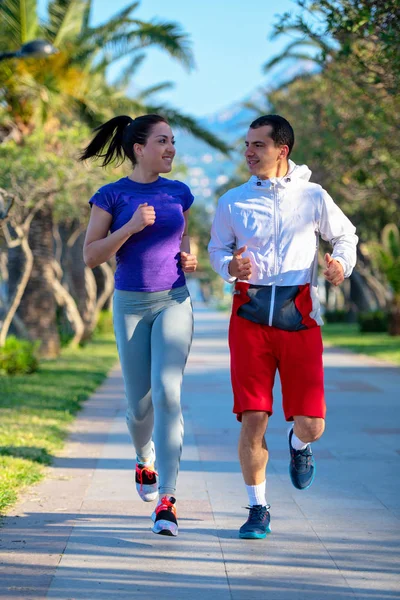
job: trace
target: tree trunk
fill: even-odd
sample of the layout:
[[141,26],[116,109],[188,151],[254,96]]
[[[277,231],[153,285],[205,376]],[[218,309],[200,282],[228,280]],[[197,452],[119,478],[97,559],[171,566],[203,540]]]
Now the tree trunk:
[[[97,288],[97,293],[98,303],[100,296],[101,298],[107,289],[107,292],[105,301],[99,310],[107,310],[112,311],[114,284],[114,274],[116,267],[115,255],[108,262],[94,269],[93,272],[96,280]],[[111,274],[111,280],[109,279]]]
[[76,236],[70,231],[69,239],[64,249],[64,257],[63,264],[68,288],[76,303],[84,325],[84,331],[82,341],[87,341],[91,335],[91,325],[96,305],[97,288],[95,278],[91,269],[86,266],[83,260],[83,246],[85,234],[83,232]]
[[[111,267],[107,264],[100,265],[93,271],[85,266],[83,259],[83,248],[85,233],[83,232],[79,233],[79,229],[74,233],[73,229],[68,231],[62,231],[62,238],[68,237],[68,241],[65,245],[63,259],[64,271],[68,287],[75,300],[85,328],[82,338],[82,342],[90,340],[97,323],[100,312],[111,296],[113,291],[113,273]],[[80,224],[74,223],[74,229]]]
[[114,288],[114,278],[113,271],[108,263],[103,263],[98,267],[101,271],[103,275],[103,285],[102,290],[100,294],[97,298],[95,310],[92,316],[92,321],[90,326],[92,334],[98,322],[101,311],[112,296]]
[[54,272],[53,268],[54,252],[53,225],[52,210],[50,206],[44,206],[35,216],[32,221],[29,237],[29,244],[34,257],[32,273],[19,308],[19,315],[22,319],[32,339],[41,341],[41,345],[39,351],[41,356],[48,358],[58,357],[60,350],[60,340],[56,318],[56,310],[57,306],[53,288]]
[[84,324],[74,299],[65,287],[61,284],[62,274],[62,270],[58,262],[54,260],[53,264],[55,276],[52,283],[57,303],[61,306],[65,307],[67,317],[74,331],[74,336],[70,343],[73,346],[77,346],[82,340],[84,333]]
[[[32,271],[33,263],[33,255],[27,239],[26,237],[22,237],[20,245],[25,257],[25,264],[21,276],[14,293],[8,306],[6,306],[6,313],[1,327],[0,336],[0,347],[4,346],[9,329],[20,303],[28,284],[29,279]],[[18,228],[16,232],[21,232]]]
[[389,313],[389,324],[388,331],[390,335],[395,336],[400,336],[400,297],[395,296],[392,302]]
[[98,294],[96,279],[92,270],[86,267],[84,272],[85,278],[86,294],[81,294],[86,298],[86,302],[81,305],[85,312],[83,314],[84,318],[85,330],[82,339],[83,342],[90,340],[92,336],[98,321],[100,313],[105,304],[112,294],[114,286],[114,279],[111,267],[106,262],[98,267],[103,276],[103,286],[100,294]]
[[351,299],[360,311],[386,310],[389,302],[389,295],[384,285],[366,268],[358,264],[351,277],[352,286],[351,289]]

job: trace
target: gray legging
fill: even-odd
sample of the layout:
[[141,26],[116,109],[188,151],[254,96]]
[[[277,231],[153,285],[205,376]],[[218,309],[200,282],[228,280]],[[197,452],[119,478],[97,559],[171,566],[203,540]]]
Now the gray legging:
[[191,344],[193,332],[193,316],[191,302],[187,287],[182,287],[160,292],[135,292],[115,290],[113,308],[114,328],[123,375],[128,406],[127,411],[127,423],[139,461],[152,456],[152,446],[153,430],[159,476],[159,489],[160,495],[175,493],[183,438],[183,420],[180,401],[182,379]]

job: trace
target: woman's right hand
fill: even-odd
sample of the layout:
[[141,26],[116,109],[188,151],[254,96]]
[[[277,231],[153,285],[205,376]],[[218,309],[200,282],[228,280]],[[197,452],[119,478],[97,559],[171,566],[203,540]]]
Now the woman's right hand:
[[153,206],[149,206],[147,202],[146,203],[140,204],[134,213],[127,225],[132,234],[142,231],[145,227],[153,225],[155,221],[156,217],[155,211]]

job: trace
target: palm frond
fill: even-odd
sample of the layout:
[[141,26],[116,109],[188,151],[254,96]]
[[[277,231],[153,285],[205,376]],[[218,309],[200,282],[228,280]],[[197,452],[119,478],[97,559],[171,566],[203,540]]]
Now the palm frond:
[[205,142],[213,148],[220,150],[223,154],[227,155],[231,152],[232,148],[216,136],[206,129],[199,125],[197,121],[192,116],[185,115],[178,111],[165,105],[159,106],[151,106],[147,105],[146,107],[148,112],[154,112],[163,115],[171,125],[179,128],[191,134],[196,138]]
[[85,56],[94,55],[102,51],[109,52],[110,62],[114,62],[136,51],[152,46],[157,46],[189,68],[195,66],[188,36],[182,32],[179,26],[173,23],[165,23],[157,24],[128,19],[124,22],[119,24],[117,28],[109,30],[106,26],[86,33],[83,39],[83,48],[86,55],[79,54],[77,60],[85,60]]
[[6,50],[16,49],[24,43],[36,37],[38,32],[38,24],[36,8],[37,3],[36,0],[2,0],[0,3],[0,20],[2,32],[0,46]]
[[112,17],[105,23],[100,25],[93,28],[85,27],[84,31],[86,38],[101,37],[106,35],[110,35],[115,32],[119,30],[121,26],[127,23],[131,12],[135,11],[141,2],[135,1],[123,9],[118,13]]
[[89,6],[89,0],[53,0],[49,6],[50,22],[48,26],[48,30],[56,47],[61,48],[70,40],[75,41],[80,35],[82,31],[84,21],[87,16],[87,10]]
[[[281,56],[278,61],[277,59],[274,64],[271,64],[270,68],[283,60],[302,61],[306,61],[310,63],[314,63],[316,65],[322,66],[323,62],[318,59],[314,57],[314,58],[309,55],[305,53],[297,52],[290,52],[285,55],[287,56]],[[266,69],[265,73],[268,70]]]
[[165,22],[153,20],[149,22],[145,22],[137,20],[135,22],[139,28],[132,33],[136,38],[140,40],[142,47],[146,47],[152,45],[156,45],[163,49],[172,57],[177,59],[189,69],[195,67],[194,57],[191,48],[191,43],[187,34],[181,28],[179,24],[171,22]]
[[256,103],[257,102],[251,101],[250,100],[242,103],[243,108],[245,108],[257,114],[262,115],[260,114],[265,114],[266,110],[266,108],[264,105],[263,107]]
[[333,48],[327,41],[325,36],[317,34],[305,20],[299,15],[294,21],[284,22],[277,26],[271,36],[271,40],[283,34],[295,33],[304,35],[304,39],[313,41],[320,46],[323,51],[326,55],[330,54]]
[[93,3],[92,0],[88,0],[86,4],[83,16],[82,25],[82,35],[89,27],[89,23],[91,14],[92,6]]
[[[289,58],[293,58],[298,53],[293,53],[292,50],[300,47],[298,46],[309,46],[313,48],[320,48],[320,46],[313,41],[301,40],[295,40],[287,45],[280,54],[272,58],[264,64],[262,68],[264,73],[266,73],[272,69],[275,65]],[[323,63],[319,57],[315,56],[307,56],[310,61],[315,61],[318,65]]]
[[151,96],[160,92],[171,89],[176,85],[172,82],[167,82],[162,82],[149,87],[142,90],[137,94],[137,99],[140,101],[144,101]]
[[284,80],[276,87],[272,89],[266,90],[266,94],[267,98],[272,93],[279,92],[288,88],[300,80],[305,81],[311,78],[316,76],[316,71],[309,71],[303,70],[305,71],[299,71],[297,72],[286,80]]
[[37,31],[38,27],[37,12],[37,4],[36,0],[19,0],[20,10],[21,32],[21,44],[25,43],[35,38]]
[[[119,88],[124,88],[128,86],[132,77],[137,71],[143,62],[146,57],[144,52],[133,57],[128,65],[122,70],[120,75],[113,81],[113,85]],[[104,68],[108,66],[108,64],[104,64]]]
[[382,241],[382,245],[387,252],[391,254],[394,259],[399,258],[400,254],[400,233],[398,227],[393,223],[389,223],[383,228],[381,236]]

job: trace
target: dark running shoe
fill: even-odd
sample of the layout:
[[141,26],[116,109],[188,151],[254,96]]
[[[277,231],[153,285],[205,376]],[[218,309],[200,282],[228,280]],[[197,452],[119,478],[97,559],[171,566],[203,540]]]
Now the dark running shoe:
[[308,489],[311,485],[314,479],[316,468],[315,463],[310,444],[308,444],[306,448],[302,450],[296,450],[292,447],[291,442],[293,434],[293,427],[290,431],[288,436],[291,459],[289,467],[289,472],[292,483],[294,487],[300,490]]
[[270,523],[270,512],[269,514],[270,505],[264,506],[260,505],[256,505],[251,507],[247,507],[249,514],[247,521],[241,527],[239,531],[239,537],[243,539],[262,539],[266,537],[266,534],[271,532]]
[[178,536],[178,527],[176,509],[175,505],[176,499],[170,495],[170,497],[164,496],[160,501],[152,516],[154,523],[152,530],[154,533],[167,536]]

